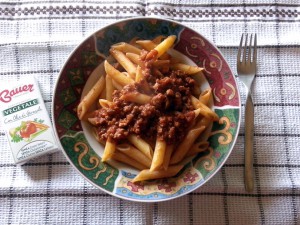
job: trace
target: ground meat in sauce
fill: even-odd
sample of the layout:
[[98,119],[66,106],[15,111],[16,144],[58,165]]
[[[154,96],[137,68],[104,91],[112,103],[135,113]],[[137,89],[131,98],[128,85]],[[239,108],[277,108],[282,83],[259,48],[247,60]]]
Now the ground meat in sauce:
[[[144,74],[145,80],[135,84],[126,86],[120,91],[114,91],[113,96],[113,104],[109,109],[101,108],[95,112],[95,120],[94,124],[97,128],[99,138],[104,141],[109,137],[117,143],[125,139],[130,134],[135,134],[149,140],[155,141],[156,137],[166,141],[169,144],[176,143],[182,141],[195,116],[194,109],[190,100],[190,96],[195,84],[194,80],[188,76],[184,75],[179,71],[173,71],[168,74],[164,74],[164,77],[158,77],[153,75],[151,71],[151,59],[145,63]],[[129,92],[138,92],[143,93],[145,84],[149,85],[146,93],[152,97],[151,101],[144,105],[140,105],[120,99],[121,96]],[[145,55],[140,58],[145,60]]]

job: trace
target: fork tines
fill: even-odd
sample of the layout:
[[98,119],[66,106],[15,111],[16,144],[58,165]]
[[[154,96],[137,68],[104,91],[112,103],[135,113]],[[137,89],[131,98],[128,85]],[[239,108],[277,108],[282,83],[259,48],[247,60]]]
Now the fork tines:
[[[240,63],[241,62],[249,63],[252,62],[256,62],[257,54],[257,36],[258,35],[254,34],[254,44],[253,53],[251,53],[252,45],[252,41],[253,37],[252,33],[250,36],[250,40],[248,45],[248,34],[245,35],[245,43],[243,48],[244,34],[243,34],[241,38],[239,47],[238,51],[238,55],[237,57]],[[243,55],[242,55],[242,51],[243,51]],[[242,58],[241,59],[241,54],[242,56]],[[251,57],[252,55],[252,59]]]

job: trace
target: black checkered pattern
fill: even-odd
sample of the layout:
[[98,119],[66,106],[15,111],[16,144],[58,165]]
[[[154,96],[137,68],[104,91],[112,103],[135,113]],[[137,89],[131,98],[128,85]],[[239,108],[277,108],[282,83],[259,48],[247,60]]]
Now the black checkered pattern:
[[[45,1],[32,0],[22,1],[0,1],[0,86],[11,80],[33,76],[37,78],[49,113],[56,80],[62,65],[72,50],[83,38],[102,27],[119,19],[137,16],[157,16],[176,20],[196,30],[215,43],[221,50],[235,73],[237,48],[242,33],[258,33],[258,71],[253,86],[253,98],[255,105],[254,163],[255,173],[255,191],[250,194],[245,192],[243,182],[244,158],[244,123],[241,124],[241,130],[232,154],[221,170],[208,182],[202,187],[184,197],[166,202],[149,204],[135,203],[113,197],[95,188],[85,181],[71,166],[60,152],[39,158],[20,167],[13,164],[4,130],[0,126],[0,224],[155,224],[188,224],[192,225],[205,224],[271,224],[280,224],[293,225],[300,224],[300,159],[299,154],[300,130],[300,2],[296,0],[284,1],[236,1],[232,0],[188,1],[171,0],[149,1],[134,0],[130,1],[59,0]],[[245,101],[244,87],[239,83],[242,101]]]

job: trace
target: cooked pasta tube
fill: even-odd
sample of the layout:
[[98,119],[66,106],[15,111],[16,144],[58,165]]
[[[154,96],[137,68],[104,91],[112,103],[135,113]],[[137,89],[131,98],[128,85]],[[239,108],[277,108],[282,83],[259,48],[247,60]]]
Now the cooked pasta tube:
[[174,149],[174,145],[167,145],[165,154],[164,159],[163,165],[163,169],[166,170],[168,169],[171,157],[172,154]]
[[144,165],[140,163],[128,156],[121,152],[117,151],[112,155],[112,159],[113,159],[120,162],[124,163],[137,169],[142,170],[146,169],[148,168]]
[[153,39],[152,38],[152,42],[156,44],[156,45],[160,43],[161,41],[162,43],[162,40],[166,38],[165,36],[161,35],[158,36]]
[[99,99],[99,103],[102,108],[110,108],[111,107],[113,103],[112,102],[105,99]]
[[146,141],[134,134],[130,134],[128,137],[128,139],[130,142],[132,144],[137,148],[147,157],[152,160],[153,156],[153,150],[149,143],[146,142]]
[[120,98],[126,101],[134,102],[138,104],[145,104],[150,102],[151,101],[151,97],[147,95],[137,92],[130,92],[132,93],[127,93]]
[[106,77],[102,76],[100,78],[88,93],[79,104],[77,108],[77,114],[80,120],[83,119],[84,115],[87,113],[88,109],[92,106],[103,90],[105,86],[105,78]]
[[170,60],[157,60],[153,62],[153,66],[156,68],[160,68],[169,67],[170,63]]
[[192,75],[192,78],[200,85],[204,82],[205,78],[204,73],[203,75],[203,70],[200,71]]
[[[148,51],[150,51],[156,48],[159,43],[160,43],[162,42],[156,43],[150,40],[140,40],[136,42],[138,44],[143,48]],[[158,56],[160,59],[166,59],[166,60],[170,58],[170,55],[165,52],[162,55]]]
[[[104,88],[101,93],[99,97],[99,98],[104,99],[106,99],[106,83],[104,87]],[[105,78],[105,80],[106,80],[106,79]]]
[[96,126],[97,124],[98,119],[93,117],[87,119],[91,124]]
[[201,109],[197,108],[199,109],[195,109],[194,111],[195,115],[195,118],[197,118],[201,112]]
[[115,81],[116,80],[112,80],[112,84],[114,88],[118,90],[122,90],[123,88],[123,86]]
[[154,50],[158,51],[157,52],[157,58],[159,58],[161,56],[171,48],[174,43],[176,39],[176,36],[174,35],[170,35],[172,36],[169,36],[155,47]]
[[129,44],[135,46],[136,42],[139,38],[138,37],[134,37],[133,39],[129,41]]
[[134,63],[140,66],[144,65],[143,64],[141,60],[140,61],[140,56],[138,54],[132,53],[126,53],[126,56]]
[[156,141],[155,148],[153,156],[152,163],[150,169],[150,171],[158,170],[162,165],[164,160],[164,158],[166,147],[166,142],[157,138]]
[[212,120],[210,118],[202,116],[203,115],[200,115],[198,120],[196,122],[194,126],[194,128],[203,126],[206,127],[208,127],[211,123],[212,125]]
[[213,99],[212,92],[211,88],[207,88],[209,89],[205,89],[199,96],[199,101],[206,105],[206,106],[211,107],[213,103]]
[[108,75],[112,77],[112,79],[113,79],[121,85],[124,86],[129,84],[133,84],[134,82],[134,80],[129,77],[128,77],[116,69],[106,61],[104,63],[105,70],[107,74]]
[[[125,71],[120,73],[124,74],[126,77],[130,77],[129,73]],[[134,79],[133,78],[133,80],[134,80]]]
[[148,51],[150,51],[156,47],[158,45],[153,42],[154,41],[148,40],[137,40],[136,43],[142,47],[144,49]]
[[[82,119],[84,121],[88,121],[89,118],[93,118],[95,116],[95,112],[93,111],[89,111],[91,112],[87,112]],[[100,106],[99,103],[98,105]]]
[[179,70],[183,72],[184,74],[188,75],[192,75],[197,73],[203,70],[203,68],[196,66],[189,65],[181,63],[176,63],[174,64],[170,64],[170,68],[173,70]]
[[112,101],[112,94],[114,90],[114,88],[112,82],[112,78],[110,76],[106,76],[106,86],[105,90],[106,94],[106,98],[108,101]]
[[186,155],[186,157],[193,156],[201,152],[204,152],[209,146],[209,142],[205,141],[203,142],[195,142],[190,149]]
[[113,49],[113,47],[110,51],[111,55],[115,57],[115,58],[120,64],[128,73],[131,78],[135,79],[136,69],[136,65],[134,65],[130,59],[122,52],[116,49]]
[[204,126],[190,130],[183,140],[179,145],[175,151],[171,158],[170,164],[175,164],[179,162],[184,158],[191,147],[196,139],[205,128]]
[[97,132],[97,129],[94,127],[92,128],[94,132],[93,131],[93,136],[94,136],[96,140],[104,146],[105,145],[105,141],[101,140],[97,134],[98,130]]
[[202,132],[201,136],[196,140],[199,142],[207,141],[209,137],[211,134],[211,130],[213,125],[213,121],[212,121],[208,118],[206,117],[202,117],[204,118],[199,119],[195,126],[196,127],[204,126],[205,128],[206,129]]
[[148,170],[150,169],[142,170],[133,180],[133,182],[135,182],[149,180],[158,179],[172,177],[179,173],[179,172],[183,167],[183,165],[173,165],[175,166],[171,166],[166,170],[162,170],[154,171]]
[[201,86],[197,83],[199,82],[195,82],[195,84],[192,90],[192,92],[195,97],[199,97],[201,93]]
[[151,164],[151,160],[147,157],[145,157],[145,155],[136,148],[129,144],[124,144],[117,145],[117,150],[123,153],[140,163],[144,165],[148,168],[150,168]]
[[197,99],[196,97],[192,96],[191,97],[191,101],[195,109],[201,109],[200,114],[204,115],[203,116],[212,118],[213,121],[217,121],[219,118],[217,114],[204,104]]
[[139,64],[137,67],[135,79],[136,82],[139,82],[144,79],[144,76],[141,68]]
[[112,159],[112,156],[116,149],[116,144],[110,139],[112,138],[108,138],[108,140],[106,142],[103,155],[102,158],[102,162],[104,162],[110,159],[111,157]]
[[123,52],[124,53],[129,53],[127,52],[138,54],[138,56],[141,52],[141,49],[138,48],[132,45],[125,42],[122,42],[115,44],[110,47],[113,48]]

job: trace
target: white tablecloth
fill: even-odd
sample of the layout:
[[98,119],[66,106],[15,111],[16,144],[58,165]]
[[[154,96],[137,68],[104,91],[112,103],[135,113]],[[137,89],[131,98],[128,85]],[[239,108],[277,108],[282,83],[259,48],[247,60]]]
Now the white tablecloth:
[[[75,0],[62,1],[58,0],[30,0],[24,1],[13,0],[0,3],[0,85],[6,85],[6,81],[33,76],[37,77],[46,105],[50,113],[53,89],[61,67],[74,47],[95,30],[120,19],[137,16],[157,16],[176,20],[196,30],[215,43],[227,58],[229,64],[235,71],[237,47],[242,33],[258,33],[258,71],[253,86],[253,95],[255,106],[254,162],[255,174],[255,189],[253,193],[245,193],[243,179],[244,138],[243,121],[235,148],[223,168],[208,182],[202,187],[183,197],[165,202],[148,204],[131,202],[113,197],[93,187],[80,176],[66,160],[61,152],[41,157],[21,167],[13,163],[4,129],[0,126],[0,224],[165,224],[238,224],[262,224],[279,225],[300,224],[300,103],[300,2],[296,0],[264,0],[238,1],[212,0],[208,1],[152,0],[113,1]],[[245,100],[244,89],[240,82],[242,100]]]

